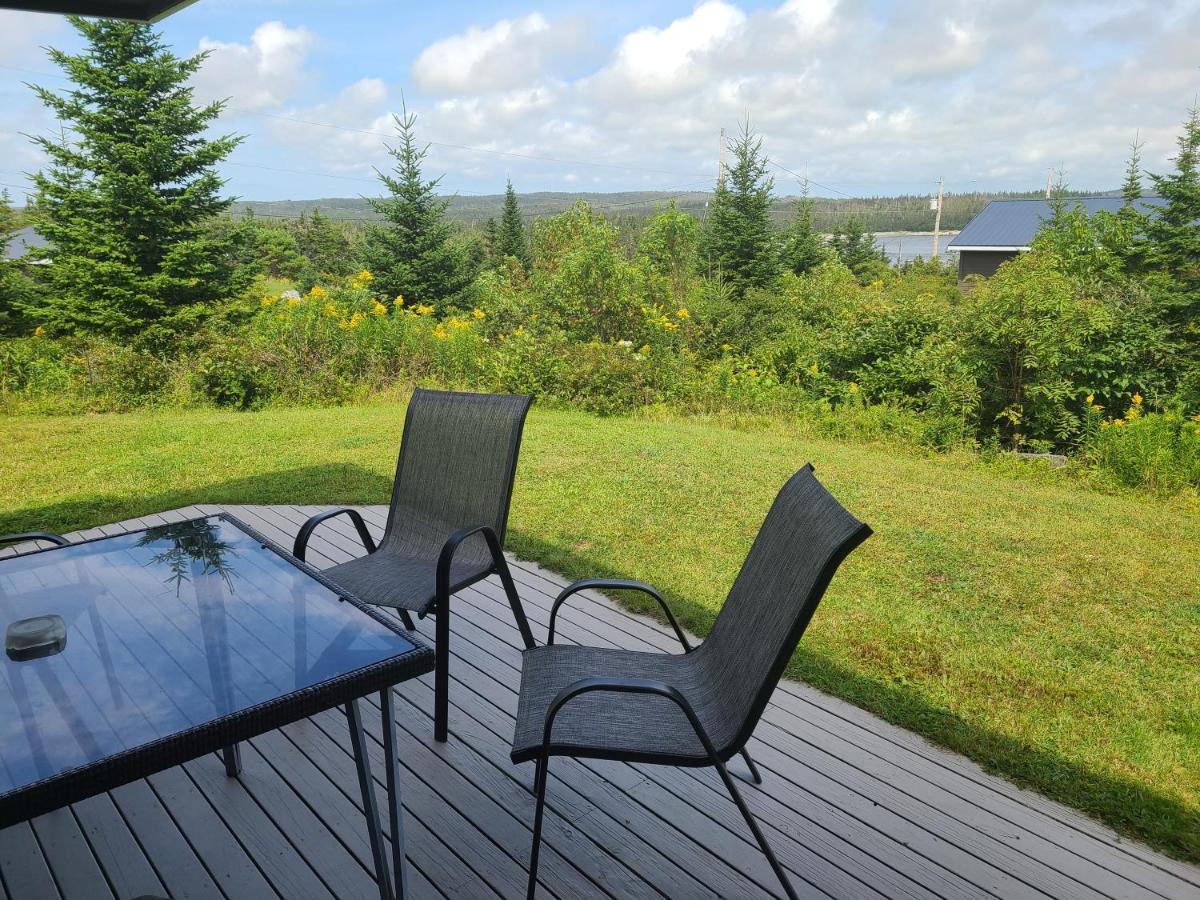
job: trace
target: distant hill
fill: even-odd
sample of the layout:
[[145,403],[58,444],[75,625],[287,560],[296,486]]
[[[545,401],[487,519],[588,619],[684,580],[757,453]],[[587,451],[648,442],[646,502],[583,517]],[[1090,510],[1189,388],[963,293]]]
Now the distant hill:
[[[678,193],[659,191],[599,193],[539,192],[519,195],[520,206],[527,219],[556,215],[578,200],[586,200],[594,210],[617,219],[641,219],[662,209],[673,199],[678,207],[703,219],[712,192],[698,191]],[[814,217],[816,229],[830,233],[853,214],[858,216],[869,231],[932,231],[934,216],[928,195],[890,197],[838,198],[814,197]],[[362,197],[275,201],[239,201],[232,210],[235,215],[251,210],[257,216],[291,219],[314,209],[332,219],[368,222],[378,219]],[[941,226],[945,230],[959,230],[992,199],[1033,198],[1043,196],[1040,191],[952,194],[944,196]],[[480,227],[489,217],[500,218],[504,194],[487,195],[453,195],[449,197],[449,218],[470,227]],[[798,198],[786,197],[775,201],[772,214],[779,226],[793,218]],[[1111,192],[1079,191],[1071,195],[1096,196]]]

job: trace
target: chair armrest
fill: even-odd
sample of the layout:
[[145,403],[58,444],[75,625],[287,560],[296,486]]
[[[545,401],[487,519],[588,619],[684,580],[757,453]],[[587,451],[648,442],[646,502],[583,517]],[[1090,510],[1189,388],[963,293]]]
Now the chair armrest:
[[450,569],[455,555],[460,545],[468,538],[478,533],[483,535],[487,544],[495,566],[503,565],[503,555],[499,540],[493,528],[485,525],[463,527],[450,535],[440,552],[437,566],[435,587],[438,597],[448,596]]
[[553,723],[560,709],[577,697],[585,694],[597,692],[624,693],[657,695],[673,701],[686,716],[709,756],[714,760],[719,759],[715,748],[691,705],[678,689],[662,681],[638,678],[589,677],[578,680],[562,689],[548,707],[543,734],[542,759],[546,760],[551,739]]
[[305,522],[297,534],[293,548],[293,556],[304,561],[308,542],[317,525],[331,518],[341,515],[346,515],[354,525],[359,536],[368,553],[374,553],[377,547],[360,513],[354,509],[346,508],[340,508],[314,515]]
[[35,531],[15,534],[0,535],[0,545],[19,543],[31,541],[40,541],[52,543],[60,547],[69,545],[70,541],[60,535],[48,532]]
[[560,592],[553,604],[549,619],[547,644],[553,644],[555,631],[556,616],[561,605],[571,596],[581,591],[590,589],[605,590],[632,590],[639,591],[652,597],[656,600],[683,647],[685,652],[690,652],[692,648],[666,602],[658,590],[650,585],[639,581],[623,579],[608,579],[594,578],[576,581]]

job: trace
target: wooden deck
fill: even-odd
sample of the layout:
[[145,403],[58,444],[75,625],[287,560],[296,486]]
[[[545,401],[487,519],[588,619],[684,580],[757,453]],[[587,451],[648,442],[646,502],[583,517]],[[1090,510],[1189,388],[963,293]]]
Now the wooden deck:
[[[743,792],[802,896],[852,898],[903,897],[1200,898],[1200,871],[1123,839],[1082,815],[986,774],[972,763],[801,684],[781,685],[750,746],[766,782]],[[244,898],[377,897],[344,716],[334,710],[243,744],[243,777],[228,780],[217,757],[204,758],[0,832],[0,880],[10,898]],[[519,639],[498,584],[486,582],[459,595],[453,620],[449,743],[433,743],[431,675],[398,691],[398,727],[411,884],[417,897],[514,897],[523,895],[533,807],[530,765],[515,767],[507,759],[519,682]],[[776,881],[713,772],[561,759],[552,768],[539,897],[663,897],[777,897]],[[627,613],[601,596],[589,595],[560,614],[561,640],[676,652],[675,639],[652,621]],[[534,565],[515,562],[513,571],[537,637],[544,636],[549,604],[564,580]],[[314,507],[229,507],[230,511],[286,546]],[[319,529],[310,547],[309,560],[321,567],[362,553],[348,522],[336,520]],[[87,531],[87,537],[216,511],[204,505]],[[363,509],[374,530],[382,531],[384,508]],[[374,741],[374,772],[383,773],[378,740]]]

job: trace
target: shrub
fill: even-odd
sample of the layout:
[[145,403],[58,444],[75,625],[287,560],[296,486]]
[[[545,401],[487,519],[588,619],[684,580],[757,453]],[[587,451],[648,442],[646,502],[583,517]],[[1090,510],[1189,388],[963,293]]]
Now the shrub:
[[1100,421],[1091,429],[1084,450],[1099,472],[1127,487],[1146,487],[1158,494],[1172,494],[1188,486],[1200,489],[1200,415],[1188,419],[1176,412],[1136,414],[1137,405],[1130,408],[1134,414],[1108,421]]
[[193,376],[195,389],[205,399],[215,404],[244,410],[259,407],[269,400],[274,390],[274,380],[269,361],[253,347],[236,340],[224,340],[214,344],[201,356]]

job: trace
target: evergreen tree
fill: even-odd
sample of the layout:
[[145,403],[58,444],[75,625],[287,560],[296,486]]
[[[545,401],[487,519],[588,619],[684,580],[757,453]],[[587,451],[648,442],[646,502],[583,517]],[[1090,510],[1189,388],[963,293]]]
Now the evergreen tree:
[[476,275],[462,244],[454,241],[452,224],[444,218],[449,201],[439,198],[435,192],[441,178],[425,181],[420,168],[429,148],[418,148],[414,131],[416,117],[404,108],[402,116],[393,117],[400,141],[397,147],[388,147],[388,152],[396,161],[393,174],[378,173],[390,196],[367,201],[386,221],[368,229],[362,255],[364,265],[375,277],[374,286],[389,297],[403,297],[405,302],[438,305],[455,300],[469,287]]
[[17,219],[11,207],[7,190],[0,190],[0,335],[14,334],[24,329],[25,321],[18,308],[19,302],[25,294],[26,285],[23,280],[17,263],[4,258],[3,252],[13,238],[17,228]]
[[1149,175],[1157,194],[1166,200],[1166,205],[1147,220],[1146,233],[1153,246],[1156,261],[1160,261],[1172,283],[1172,289],[1164,301],[1165,317],[1179,336],[1191,345],[1191,355],[1200,352],[1200,105],[1191,109],[1178,143],[1179,151],[1174,160],[1175,171],[1164,175]]
[[801,198],[797,206],[796,216],[784,235],[783,242],[782,262],[785,268],[799,275],[808,271],[825,261],[829,256],[829,250],[823,237],[813,229],[813,203],[808,194],[807,180],[803,186]]
[[842,226],[837,229],[832,236],[830,245],[846,266],[862,281],[867,281],[886,271],[887,261],[883,251],[876,245],[874,235],[866,230],[857,215],[851,214]]
[[337,276],[350,275],[354,270],[356,261],[351,243],[344,230],[338,228],[315,207],[310,214],[303,212],[292,229],[300,253],[308,260],[314,276],[327,273]]
[[502,214],[497,233],[497,257],[515,257],[527,271],[530,264],[529,246],[516,194],[510,178],[507,182]]
[[225,246],[203,232],[204,221],[228,208],[231,201],[220,196],[224,183],[214,169],[242,140],[230,135],[210,140],[202,136],[223,110],[222,101],[195,107],[189,81],[206,57],[203,53],[184,59],[176,57],[149,26],[114,20],[88,20],[73,17],[69,20],[87,43],[78,56],[51,49],[49,55],[73,84],[62,94],[39,86],[33,90],[65,128],[61,136],[34,139],[49,159],[49,167],[35,176],[38,230],[48,239],[47,296],[30,315],[55,330],[139,337],[153,345],[198,322],[224,293],[230,276]]
[[490,263],[494,264],[499,261],[498,250],[498,229],[496,221],[494,217],[490,217],[485,222],[484,229],[483,242],[485,253]]
[[739,135],[730,145],[734,163],[717,183],[710,206],[703,253],[710,275],[723,277],[739,297],[752,287],[768,287],[778,275],[778,261],[771,228],[770,213],[774,181],[767,173],[768,160],[763,152],[761,138],[751,133],[748,118],[743,124]]

